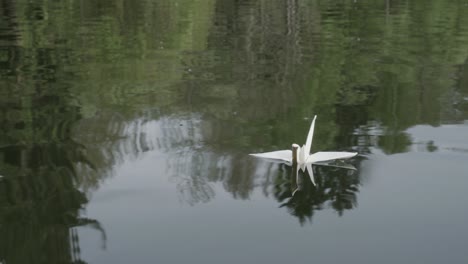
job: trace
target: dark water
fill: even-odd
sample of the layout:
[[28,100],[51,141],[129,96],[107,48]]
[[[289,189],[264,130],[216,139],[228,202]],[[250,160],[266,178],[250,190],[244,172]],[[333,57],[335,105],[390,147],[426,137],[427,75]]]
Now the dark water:
[[[0,263],[398,263],[468,263],[468,205],[468,1],[386,1],[242,0],[52,1],[0,0]],[[359,156],[349,161],[357,170],[314,166],[316,187],[304,173],[294,177],[289,167],[253,159],[248,153],[289,148],[292,142],[303,143],[313,114],[318,114],[313,150],[343,150],[360,152]]]

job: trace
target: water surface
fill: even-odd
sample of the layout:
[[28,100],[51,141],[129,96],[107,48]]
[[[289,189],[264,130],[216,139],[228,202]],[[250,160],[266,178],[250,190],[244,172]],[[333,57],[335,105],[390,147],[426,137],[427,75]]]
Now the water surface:
[[[285,263],[463,263],[468,261],[467,198],[464,187],[468,182],[468,5],[462,1],[326,1],[304,0],[272,1],[183,0],[133,1],[21,1],[0,0],[0,241],[0,263]],[[248,153],[290,148],[291,142],[303,143],[313,115],[318,114],[313,151],[332,150],[357,151],[361,155],[348,161],[356,170],[314,165],[315,186],[307,173],[294,174],[289,167],[251,158]]]

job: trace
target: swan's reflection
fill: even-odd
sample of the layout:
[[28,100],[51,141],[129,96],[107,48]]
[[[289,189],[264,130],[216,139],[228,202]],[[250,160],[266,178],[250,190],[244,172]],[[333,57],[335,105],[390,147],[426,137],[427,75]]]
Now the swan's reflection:
[[279,180],[275,187],[274,196],[281,203],[280,207],[286,207],[290,213],[298,218],[300,223],[304,224],[308,218],[310,222],[315,212],[327,208],[333,208],[341,216],[345,210],[349,210],[355,208],[357,204],[357,194],[360,185],[359,172],[352,164],[338,163],[321,164],[325,166],[312,166],[308,167],[304,170],[296,166],[292,167],[289,175]]

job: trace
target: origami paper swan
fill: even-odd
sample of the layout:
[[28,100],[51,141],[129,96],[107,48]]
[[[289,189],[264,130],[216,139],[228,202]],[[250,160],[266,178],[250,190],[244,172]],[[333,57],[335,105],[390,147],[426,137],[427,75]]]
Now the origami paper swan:
[[293,165],[296,163],[298,166],[298,170],[300,167],[303,171],[306,169],[308,170],[312,180],[313,178],[313,173],[311,164],[324,165],[329,165],[323,162],[343,159],[347,159],[353,157],[358,154],[354,152],[317,152],[313,154],[310,154],[312,144],[312,140],[314,131],[316,117],[315,115],[311,125],[307,137],[305,145],[301,147],[297,144],[292,144],[292,150],[282,150],[270,152],[249,154],[256,157],[284,163],[288,165]]

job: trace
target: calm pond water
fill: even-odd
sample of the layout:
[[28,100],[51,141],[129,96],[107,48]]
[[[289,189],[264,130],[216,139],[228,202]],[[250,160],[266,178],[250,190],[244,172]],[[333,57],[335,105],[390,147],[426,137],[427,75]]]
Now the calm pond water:
[[[52,1],[0,0],[0,263],[428,263],[468,263],[468,192],[468,1],[381,0],[333,1],[303,0],[184,0]],[[313,151],[330,150],[357,151],[359,156],[346,162],[357,170],[314,165],[315,186],[307,174],[293,175],[290,167],[255,159],[247,154],[289,148],[293,142],[303,143],[313,115],[318,114]]]

